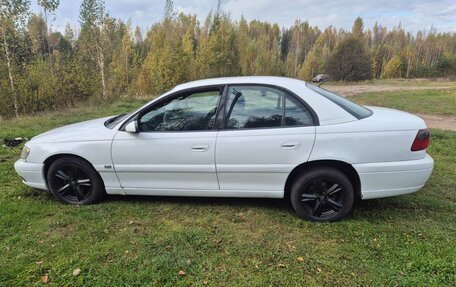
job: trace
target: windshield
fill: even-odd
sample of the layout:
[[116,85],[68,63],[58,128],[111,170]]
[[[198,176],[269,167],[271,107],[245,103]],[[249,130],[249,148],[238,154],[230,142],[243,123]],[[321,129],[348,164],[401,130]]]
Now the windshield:
[[128,115],[126,114],[121,114],[116,116],[115,116],[107,120],[104,124],[107,128],[112,129],[118,124],[122,121],[128,117]]
[[372,115],[372,111],[362,106],[350,101],[345,98],[340,96],[320,87],[307,83],[306,82],[307,87],[328,99],[342,108],[358,119],[362,119],[368,117]]

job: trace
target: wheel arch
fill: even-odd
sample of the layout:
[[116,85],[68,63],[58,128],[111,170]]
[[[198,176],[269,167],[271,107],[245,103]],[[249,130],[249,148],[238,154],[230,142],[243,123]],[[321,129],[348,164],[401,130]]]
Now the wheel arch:
[[284,189],[284,198],[288,199],[290,196],[291,190],[293,183],[297,176],[308,170],[312,168],[319,167],[330,167],[338,169],[346,175],[352,184],[355,192],[355,198],[357,199],[361,198],[361,183],[360,178],[358,173],[352,165],[346,162],[337,160],[316,160],[303,163],[295,167],[291,172],[287,178]]
[[60,154],[55,154],[50,156],[44,160],[43,164],[43,177],[47,188],[49,189],[48,183],[47,180],[47,175],[49,168],[53,162],[54,162],[58,159],[64,157],[73,157],[78,158],[85,161],[91,165],[97,173],[101,176],[97,170],[94,167],[92,163],[83,157],[75,154],[69,153],[58,153]]

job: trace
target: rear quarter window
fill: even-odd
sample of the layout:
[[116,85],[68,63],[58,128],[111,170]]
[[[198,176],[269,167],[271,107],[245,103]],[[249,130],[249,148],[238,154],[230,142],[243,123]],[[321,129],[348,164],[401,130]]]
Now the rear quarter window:
[[317,86],[307,83],[306,82],[306,86],[315,92],[321,95],[334,103],[339,106],[358,119],[362,119],[370,116],[374,113],[372,111],[362,106],[350,101],[345,98],[327,90]]

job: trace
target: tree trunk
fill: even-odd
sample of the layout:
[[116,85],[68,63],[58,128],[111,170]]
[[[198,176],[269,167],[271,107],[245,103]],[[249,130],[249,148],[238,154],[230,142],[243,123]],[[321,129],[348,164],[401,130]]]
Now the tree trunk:
[[294,75],[292,76],[296,77],[297,76],[298,64],[298,60],[300,49],[300,34],[298,30],[297,34],[296,47],[295,54],[294,71],[293,70]]
[[46,32],[44,36],[45,36],[45,40],[44,38],[45,43],[42,44],[47,44],[47,48],[49,65],[50,69],[51,75],[53,75],[53,68],[52,61],[50,44],[49,39],[49,33],[48,20],[48,16],[47,9],[44,9],[45,24]]
[[409,78],[410,74],[411,64],[411,60],[412,56],[410,55],[409,54],[408,61],[406,74],[406,78]]
[[94,29],[99,29],[96,27],[92,27],[91,31],[94,38],[94,42],[96,51],[96,58],[97,62],[100,72],[102,88],[102,97],[103,99],[107,99],[108,95],[106,86],[105,67],[105,62],[103,48],[103,41],[102,36],[103,38],[102,32],[103,24],[102,22],[99,35],[98,36]]
[[101,47],[97,47],[98,53],[98,63],[100,71],[102,88],[102,97],[103,99],[107,99],[107,91],[105,78],[104,59],[104,55],[102,50]]
[[[97,39],[97,34],[96,32],[92,30],[92,33],[95,40],[96,58],[97,62],[100,72],[102,88],[102,97],[103,99],[107,99],[108,95],[106,85],[104,60],[104,56],[102,44],[102,39]],[[96,27],[92,27],[92,29],[97,29],[96,28]],[[101,34],[100,37],[102,37]]]
[[15,116],[19,118],[18,104],[17,93],[16,95],[15,89],[14,80],[12,72],[11,60],[10,56],[9,49],[6,37],[6,32],[7,31],[3,30],[3,40],[5,48],[5,52],[6,56],[8,73],[10,85],[11,92],[13,96],[13,101]]
[[126,77],[126,84],[128,87],[129,83],[129,67],[128,62],[129,58],[128,55],[129,57],[128,51],[129,53],[128,49],[128,45],[127,48],[125,50],[125,61]]

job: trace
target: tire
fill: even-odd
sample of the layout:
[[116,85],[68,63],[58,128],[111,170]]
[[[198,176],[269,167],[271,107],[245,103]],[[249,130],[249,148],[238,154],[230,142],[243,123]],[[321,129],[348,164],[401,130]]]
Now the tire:
[[63,157],[54,161],[50,166],[47,173],[47,181],[49,189],[56,199],[64,203],[76,205],[81,205],[92,204],[100,201],[104,198],[106,194],[103,182],[99,174],[90,163],[80,158],[74,157]]
[[342,219],[351,211],[354,201],[354,190],[352,184],[345,174],[335,168],[327,167],[317,167],[306,171],[296,178],[293,184],[290,196],[291,203],[298,216],[303,219],[321,222],[336,221]]

